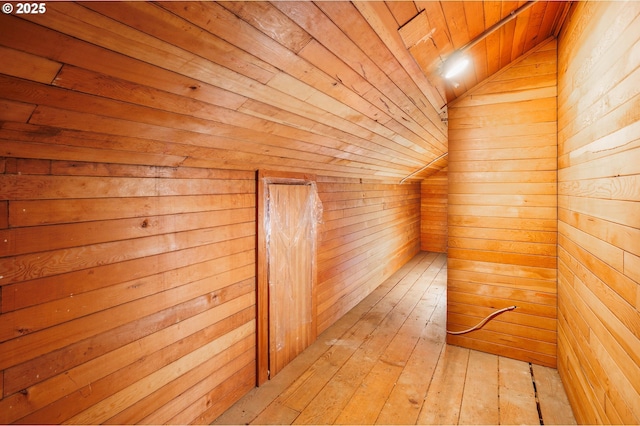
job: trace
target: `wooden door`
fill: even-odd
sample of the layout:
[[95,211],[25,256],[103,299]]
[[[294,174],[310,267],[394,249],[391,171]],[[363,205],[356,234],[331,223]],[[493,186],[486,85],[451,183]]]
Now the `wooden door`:
[[279,372],[283,367],[316,339],[317,332],[316,325],[316,228],[322,208],[317,196],[314,175],[285,172],[258,171],[257,220],[257,291],[256,295],[257,317],[256,331],[257,337],[257,385],[261,384]]
[[268,233],[267,238],[267,250],[269,293],[269,368],[271,378],[316,339],[315,327],[313,286],[315,243],[315,218],[314,209],[315,195],[310,185],[290,184],[268,184],[269,198],[267,220]]

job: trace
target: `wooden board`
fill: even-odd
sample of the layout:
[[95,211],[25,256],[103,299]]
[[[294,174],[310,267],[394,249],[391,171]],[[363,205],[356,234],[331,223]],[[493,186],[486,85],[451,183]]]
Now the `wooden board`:
[[448,328],[454,331],[469,328],[494,311],[512,305],[517,305],[516,310],[504,314],[482,330],[459,336],[448,336],[448,342],[526,361],[555,366],[556,334],[545,331],[555,329],[557,264],[556,253],[557,214],[556,129],[556,42],[551,40],[456,100],[449,108],[448,207],[448,252],[449,274],[448,299]]
[[[253,361],[244,357],[233,363],[232,359],[255,350],[255,227],[255,182],[253,173],[175,168],[12,158],[3,161],[2,180],[8,226],[3,227],[2,271],[1,324],[2,422],[62,422],[74,419],[87,423],[105,421],[122,411],[120,422],[134,422],[170,403],[171,398],[210,376],[210,382],[199,387],[204,394],[234,376],[243,383],[255,380],[254,372],[244,367]],[[203,394],[193,393],[183,395],[178,405],[191,406]],[[28,265],[29,273],[19,271],[18,265]]]
[[637,159],[640,152],[638,141],[638,55],[640,8],[638,4],[579,3],[575,6],[559,39],[558,58],[565,66],[558,88],[559,221],[558,236],[559,273],[558,368],[578,423],[638,423],[640,419],[639,365],[640,335],[636,321],[640,316],[640,277],[636,272],[638,251],[637,236],[640,229],[637,212],[640,172]]
[[448,168],[445,168],[423,180],[421,183],[421,250],[446,253],[448,247],[447,243],[448,227],[447,217],[448,213],[448,179],[447,181]]
[[316,193],[315,188],[308,184],[289,184],[269,183],[266,188],[268,200],[266,232],[268,233],[267,255],[269,282],[269,365],[270,377],[275,376],[287,364],[314,341],[316,337],[316,300],[315,300],[317,228]]

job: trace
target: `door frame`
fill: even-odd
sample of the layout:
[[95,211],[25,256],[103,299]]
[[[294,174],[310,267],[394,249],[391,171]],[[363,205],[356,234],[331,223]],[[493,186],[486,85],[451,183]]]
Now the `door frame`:
[[[315,184],[317,175],[301,173],[258,170],[257,177],[257,239],[256,262],[256,349],[257,387],[269,380],[269,291],[267,245],[265,222],[267,210],[267,192],[269,184],[286,184],[309,185]],[[314,299],[313,304],[313,316],[312,321],[316,323],[316,304]],[[315,295],[317,274],[313,273],[313,294]]]

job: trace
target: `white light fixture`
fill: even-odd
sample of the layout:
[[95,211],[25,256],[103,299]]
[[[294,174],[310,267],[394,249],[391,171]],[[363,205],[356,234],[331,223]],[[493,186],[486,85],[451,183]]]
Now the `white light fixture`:
[[460,74],[469,64],[469,59],[463,54],[491,34],[516,17],[527,9],[535,4],[537,0],[530,0],[513,11],[504,18],[487,29],[481,34],[454,52],[446,59],[442,65],[441,72],[445,79],[450,79]]
[[469,62],[469,58],[465,56],[462,52],[455,52],[445,61],[443,70],[445,79],[450,79],[454,77],[459,75],[468,66]]

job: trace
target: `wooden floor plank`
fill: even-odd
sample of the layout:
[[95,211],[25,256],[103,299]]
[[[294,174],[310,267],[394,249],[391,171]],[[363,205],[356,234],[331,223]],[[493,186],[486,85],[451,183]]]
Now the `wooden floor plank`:
[[549,367],[536,365],[532,365],[533,375],[536,385],[540,408],[545,425],[570,425],[577,424],[571,407],[569,404],[562,382],[557,370]]
[[471,351],[469,355],[469,360],[467,371],[460,415],[459,424],[499,424],[498,373],[498,356],[476,351]]
[[377,288],[366,298],[318,337],[316,341],[266,384],[254,389],[217,419],[214,424],[516,424],[539,424],[537,395],[544,424],[576,424],[556,370],[506,358],[445,344],[447,271],[445,254],[421,252]]
[[416,345],[421,332],[432,313],[424,306],[419,306],[422,301],[428,302],[429,298],[423,299],[442,267],[442,262],[432,262],[424,273],[419,276],[412,287],[406,294],[401,303],[395,307],[401,310],[412,308],[409,316],[402,315],[406,319],[389,345],[359,387],[354,395],[335,422],[337,424],[374,424],[382,408],[387,400]]
[[[356,393],[367,376],[374,368],[380,357],[406,319],[408,312],[412,311],[416,303],[415,294],[416,283],[423,271],[415,267],[411,272],[404,277],[392,291],[400,296],[385,316],[381,322],[377,322],[378,315],[372,315],[371,318],[378,323],[377,327],[331,379],[301,413],[294,423],[299,424],[331,424],[337,421],[353,423],[353,420],[343,419],[338,420],[343,412],[362,412],[362,405],[347,406]],[[427,257],[425,263],[430,263]]]
[[500,424],[534,424],[539,423],[539,418],[535,396],[535,389],[532,382],[529,363],[507,358],[499,357],[499,394]]

